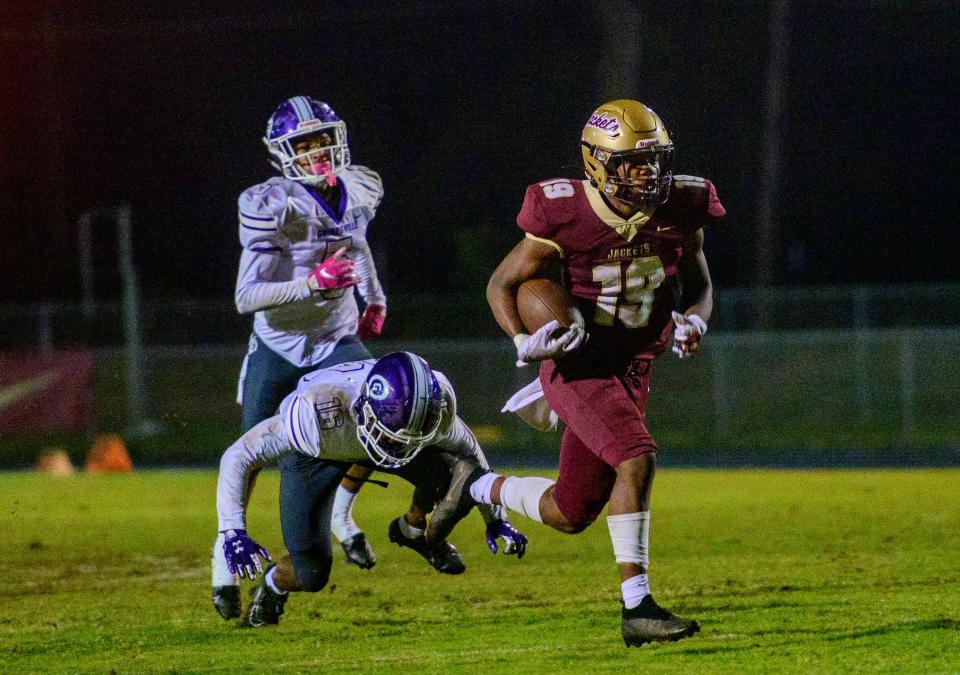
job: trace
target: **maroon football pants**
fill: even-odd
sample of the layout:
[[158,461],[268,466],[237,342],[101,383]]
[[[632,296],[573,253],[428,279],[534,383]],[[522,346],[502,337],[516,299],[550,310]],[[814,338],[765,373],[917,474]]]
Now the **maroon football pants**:
[[561,444],[558,478],[554,492],[557,505],[562,515],[573,525],[584,527],[595,521],[608,501],[616,476],[614,468],[622,462],[645,453],[657,451],[657,447],[645,424],[645,410],[649,385],[650,360],[636,360],[627,365],[621,373],[602,374],[590,376],[574,362],[556,363],[550,359],[541,364],[540,377],[546,399],[566,425]]

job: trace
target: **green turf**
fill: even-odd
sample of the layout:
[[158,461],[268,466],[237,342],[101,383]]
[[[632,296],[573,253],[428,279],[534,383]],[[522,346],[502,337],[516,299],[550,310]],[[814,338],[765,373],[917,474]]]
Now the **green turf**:
[[[469,570],[459,578],[439,575],[412,553],[387,542],[385,525],[406,506],[409,487],[393,479],[389,491],[368,487],[357,502],[356,513],[379,555],[377,567],[369,572],[345,566],[338,551],[330,586],[319,594],[293,596],[279,628],[244,630],[215,616],[208,598],[208,551],[215,532],[214,499],[215,474],[210,471],[161,471],[122,476],[49,477],[22,473],[0,474],[0,580],[0,671],[7,672],[351,672],[490,673],[627,672],[845,672],[849,671],[960,672],[960,470],[884,471],[664,471],[656,478],[651,539],[653,587],[660,603],[701,621],[703,633],[679,643],[626,650],[619,637],[618,581],[603,520],[578,536],[565,536],[518,517],[515,522],[532,538],[525,560],[489,556],[483,544],[481,519],[473,514],[451,537],[464,554]],[[282,551],[276,513],[277,473],[268,470],[258,483],[249,523],[252,534],[276,554]]]

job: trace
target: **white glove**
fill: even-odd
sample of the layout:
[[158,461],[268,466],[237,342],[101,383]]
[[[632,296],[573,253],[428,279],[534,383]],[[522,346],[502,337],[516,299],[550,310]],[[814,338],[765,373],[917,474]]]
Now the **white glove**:
[[514,337],[518,355],[517,367],[521,367],[529,363],[563,356],[580,348],[588,339],[588,335],[581,324],[575,323],[560,332],[561,327],[559,321],[553,320],[541,327],[531,335],[521,333]]
[[672,317],[675,324],[673,352],[681,359],[693,356],[699,348],[700,342],[707,330],[707,325],[696,313],[686,316],[673,310]]

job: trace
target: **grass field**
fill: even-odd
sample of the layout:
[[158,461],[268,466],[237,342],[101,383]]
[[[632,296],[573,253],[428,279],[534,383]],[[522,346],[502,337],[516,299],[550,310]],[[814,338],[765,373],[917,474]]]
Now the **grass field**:
[[[850,671],[959,672],[960,661],[960,470],[874,471],[664,471],[657,476],[652,519],[652,584],[660,604],[701,620],[702,634],[678,643],[625,650],[619,635],[618,581],[604,521],[575,536],[564,536],[517,516],[516,523],[532,540],[524,560],[490,556],[483,543],[481,519],[473,514],[452,535],[469,567],[459,578],[437,574],[413,553],[387,542],[387,521],[404,509],[410,489],[395,479],[387,491],[368,486],[354,510],[380,557],[371,572],[345,566],[338,552],[330,586],[316,595],[294,595],[279,628],[248,630],[220,620],[209,603],[208,550],[216,531],[213,471],[156,471],[124,476],[49,477],[25,473],[0,473],[0,574],[0,672],[330,672],[509,673],[610,672],[845,672]],[[268,470],[259,481],[249,521],[250,532],[275,554],[282,552],[276,511],[277,473]]]

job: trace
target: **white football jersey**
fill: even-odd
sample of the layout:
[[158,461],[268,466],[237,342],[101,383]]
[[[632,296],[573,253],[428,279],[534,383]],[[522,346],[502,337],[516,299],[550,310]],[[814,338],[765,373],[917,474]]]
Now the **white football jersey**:
[[357,290],[367,304],[387,305],[367,241],[367,229],[383,196],[382,183],[377,173],[363,166],[350,166],[338,175],[341,199],[337,210],[332,209],[303,185],[281,177],[274,177],[243,192],[238,200],[240,241],[242,248],[235,295],[236,308],[242,313],[255,312],[254,330],[263,342],[295,366],[302,367],[317,364],[329,355],[340,338],[356,333],[359,312],[354,294],[350,289],[311,293],[306,277],[314,267],[342,247],[346,247],[360,280]]
[[[280,406],[278,414],[258,424],[248,431],[226,451],[221,459],[217,498],[219,530],[244,528],[243,494],[249,472],[286,452],[296,452],[323,459],[349,462],[370,460],[356,435],[357,421],[354,404],[360,395],[362,386],[376,360],[366,360],[340,364],[310,373],[301,378],[296,390],[286,397]],[[483,468],[490,467],[474,435],[457,414],[455,393],[449,380],[440,372],[434,371],[444,396],[445,406],[437,436],[431,443],[457,459],[467,457],[475,458]],[[485,504],[481,509],[485,519],[500,518],[502,509]]]

